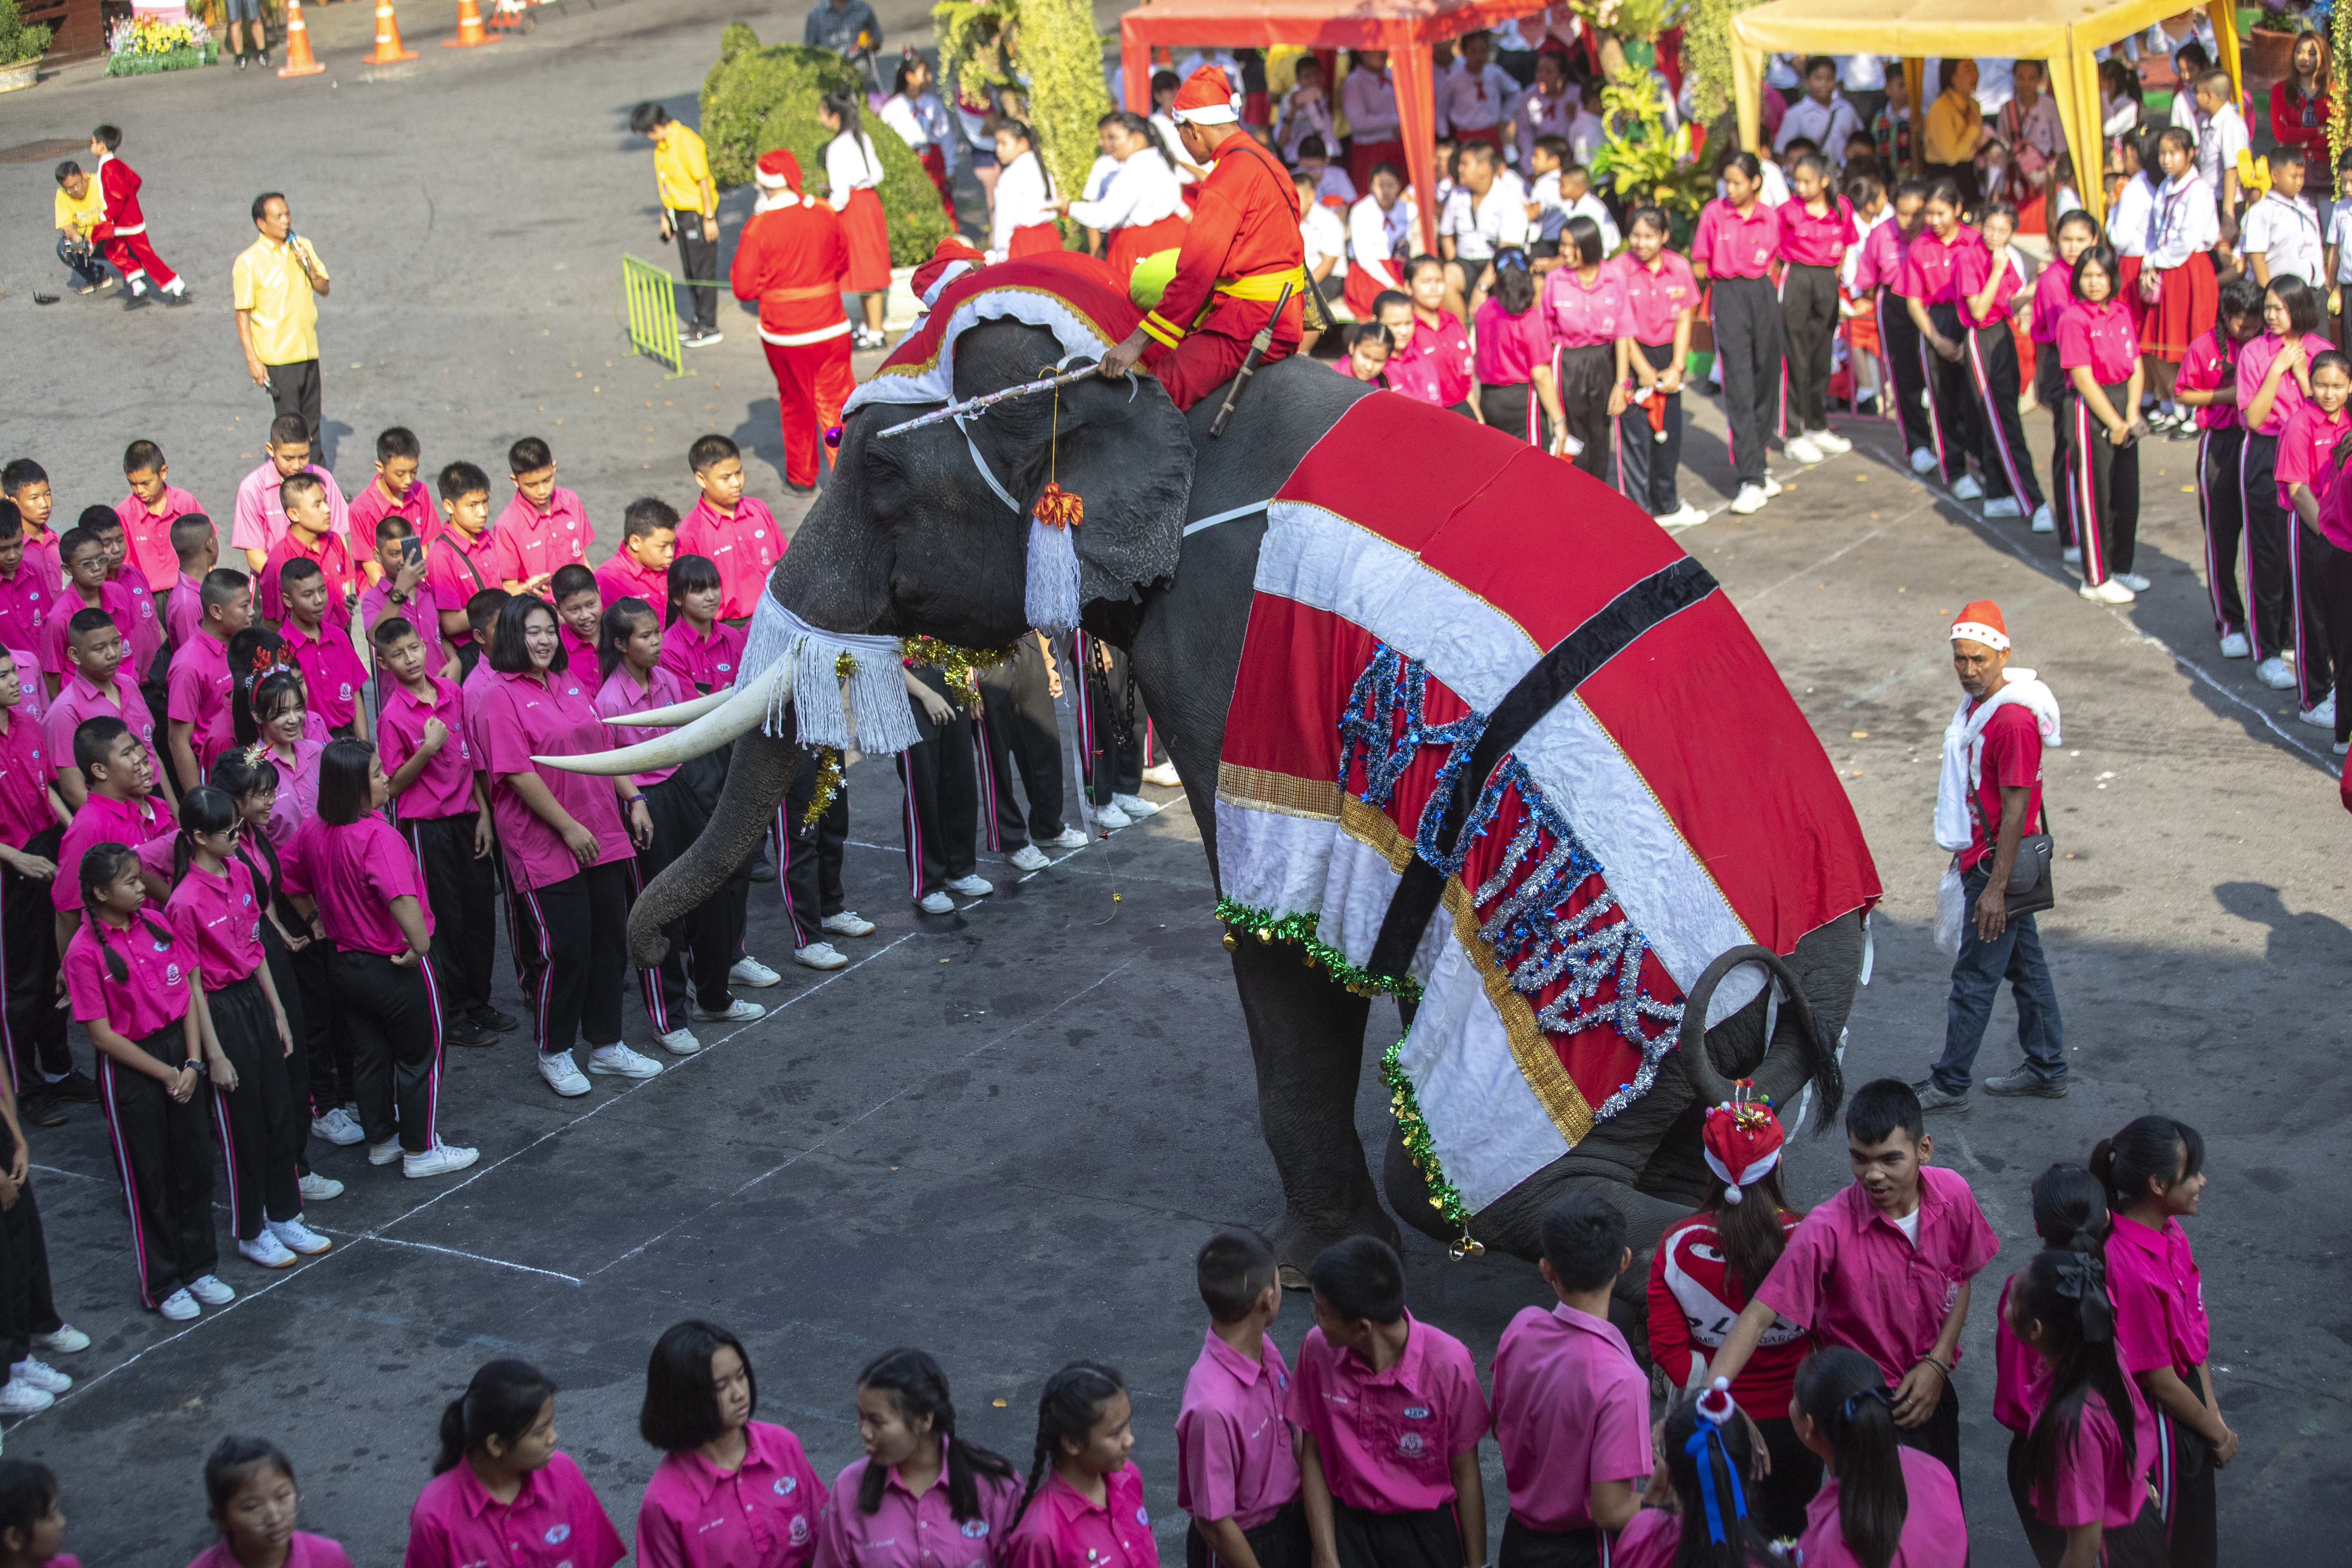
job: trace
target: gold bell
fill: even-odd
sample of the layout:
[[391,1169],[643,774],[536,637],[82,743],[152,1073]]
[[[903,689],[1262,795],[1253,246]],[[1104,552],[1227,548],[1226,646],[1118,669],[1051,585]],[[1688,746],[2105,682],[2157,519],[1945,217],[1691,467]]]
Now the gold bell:
[[1274,934],[1271,929],[1262,927],[1257,930],[1256,934],[1261,943],[1270,945],[1274,939]]
[[1231,931],[1227,931],[1221,938],[1222,946],[1225,952],[1232,952],[1237,950],[1238,944]]

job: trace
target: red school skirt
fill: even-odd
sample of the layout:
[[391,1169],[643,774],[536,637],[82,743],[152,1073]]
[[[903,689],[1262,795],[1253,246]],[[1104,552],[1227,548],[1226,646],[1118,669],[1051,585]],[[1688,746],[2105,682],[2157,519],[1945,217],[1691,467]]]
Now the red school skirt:
[[1110,231],[1105,259],[1123,286],[1138,262],[1161,251],[1181,248],[1189,226],[1189,219],[1180,215],[1172,215],[1151,224],[1122,226]]
[[1017,258],[1047,252],[1059,253],[1065,249],[1059,228],[1055,223],[1048,223],[1017,227],[1010,237],[1007,252],[1008,258]]
[[886,217],[877,194],[873,189],[861,187],[852,191],[848,205],[839,214],[847,263],[842,289],[852,294],[887,290],[890,281],[890,256]]
[[2218,315],[2218,285],[2209,255],[2200,252],[2192,254],[2182,266],[2162,272],[2162,290],[2156,304],[2147,309],[2140,320],[2139,341],[2145,353],[2178,364],[2195,338],[2212,330]]

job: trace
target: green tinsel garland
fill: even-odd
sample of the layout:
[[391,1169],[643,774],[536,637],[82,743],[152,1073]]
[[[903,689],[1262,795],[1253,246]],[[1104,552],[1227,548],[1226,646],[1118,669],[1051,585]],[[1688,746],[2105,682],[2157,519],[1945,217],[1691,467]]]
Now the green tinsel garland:
[[1323,970],[1356,995],[1382,994],[1417,1003],[1423,993],[1421,984],[1409,977],[1379,976],[1350,963],[1342,952],[1316,940],[1318,915],[1312,913],[1281,915],[1227,898],[1221,898],[1215,909],[1216,918],[1229,928],[1226,942],[1231,952],[1236,930],[1255,935],[1264,944],[1280,941],[1299,944],[1307,962]]
[[1398,1121],[1402,1144],[1423,1176],[1429,1191],[1429,1204],[1444,1216],[1449,1225],[1459,1228],[1460,1237],[1452,1249],[1455,1258],[1483,1254],[1483,1245],[1470,1238],[1469,1226],[1473,1214],[1458,1191],[1445,1176],[1410,1079],[1400,1065],[1404,1038],[1401,1038],[1382,1054],[1381,1068],[1383,1082],[1391,1091],[1391,1110]]

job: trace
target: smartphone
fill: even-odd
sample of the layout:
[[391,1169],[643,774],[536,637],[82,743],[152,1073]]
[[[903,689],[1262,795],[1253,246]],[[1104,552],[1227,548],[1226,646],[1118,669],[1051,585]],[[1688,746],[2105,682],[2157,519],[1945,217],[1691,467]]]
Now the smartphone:
[[425,552],[424,541],[411,533],[401,541],[403,561],[406,567],[416,568],[423,566]]

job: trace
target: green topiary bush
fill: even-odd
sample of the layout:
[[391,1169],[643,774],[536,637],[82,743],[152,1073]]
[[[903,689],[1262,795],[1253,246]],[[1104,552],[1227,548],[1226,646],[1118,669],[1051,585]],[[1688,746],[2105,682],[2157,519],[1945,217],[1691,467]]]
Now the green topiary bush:
[[[859,87],[859,79],[835,52],[791,45],[761,47],[751,28],[737,23],[722,33],[721,57],[708,74],[700,94],[701,132],[707,142],[714,181],[722,190],[751,182],[760,155],[780,146],[793,153],[803,168],[804,191],[820,195],[829,193],[823,155],[830,138],[815,118],[823,94],[835,86]],[[912,150],[870,112],[863,120],[883,165],[884,178],[878,189],[887,224],[894,266],[914,266],[925,261],[951,229],[936,190]]]

